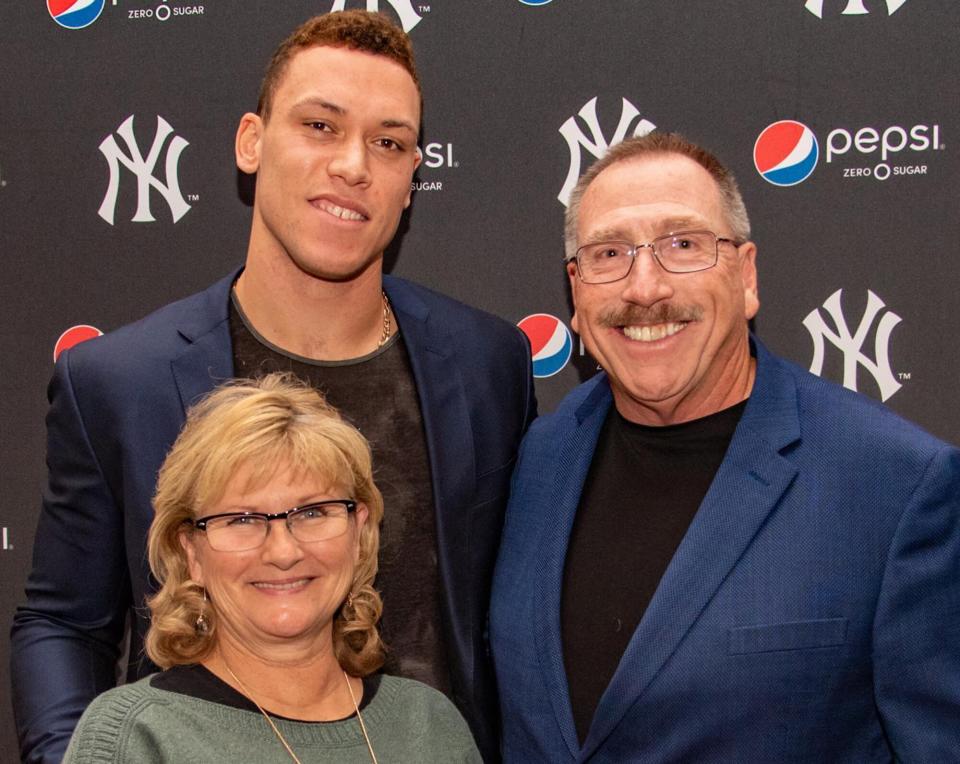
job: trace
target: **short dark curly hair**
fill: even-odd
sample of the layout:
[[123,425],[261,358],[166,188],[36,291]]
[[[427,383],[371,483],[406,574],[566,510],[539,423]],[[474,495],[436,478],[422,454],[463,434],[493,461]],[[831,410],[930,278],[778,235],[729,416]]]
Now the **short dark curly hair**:
[[343,47],[385,57],[401,65],[412,77],[420,97],[422,112],[422,91],[415,63],[412,45],[408,35],[380,13],[355,10],[349,10],[320,15],[310,19],[297,28],[281,43],[272,56],[261,85],[258,100],[257,113],[264,121],[268,120],[274,94],[290,60],[299,51],[316,46]]

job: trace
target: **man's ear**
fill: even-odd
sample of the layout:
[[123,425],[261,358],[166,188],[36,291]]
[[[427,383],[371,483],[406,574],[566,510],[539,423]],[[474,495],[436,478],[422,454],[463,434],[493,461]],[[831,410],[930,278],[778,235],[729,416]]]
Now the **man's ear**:
[[235,141],[235,154],[237,167],[246,174],[255,174],[259,169],[263,129],[263,120],[259,115],[248,112],[242,116],[237,131]]
[[571,293],[571,297],[574,307],[574,311],[571,317],[571,327],[576,334],[579,334],[576,306],[576,298],[578,282],[577,269],[577,265],[575,260],[571,260],[566,263],[566,269],[570,285]]
[[744,308],[745,318],[749,320],[755,317],[759,309],[758,282],[756,263],[757,247],[751,240],[740,246],[740,255],[741,261],[740,265],[744,294]]
[[412,176],[421,163],[423,158],[422,152],[419,146],[417,146],[414,155],[413,173],[411,175],[411,183],[404,204],[404,210],[410,206],[412,199],[412,186],[413,188]]

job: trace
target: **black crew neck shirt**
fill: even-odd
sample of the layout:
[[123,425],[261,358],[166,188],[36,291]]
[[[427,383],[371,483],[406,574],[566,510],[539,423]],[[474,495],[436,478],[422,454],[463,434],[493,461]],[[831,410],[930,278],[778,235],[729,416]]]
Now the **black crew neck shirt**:
[[379,630],[388,650],[383,672],[418,680],[450,696],[450,672],[440,606],[441,594],[434,506],[427,445],[418,395],[403,338],[398,331],[381,347],[364,356],[343,361],[321,361],[292,354],[270,343],[251,325],[233,293],[229,313],[236,376],[253,378],[280,371],[290,372],[319,391],[369,440],[372,449],[375,481],[382,494],[385,506],[380,538],[379,566],[375,586],[382,596],[384,608]]
[[613,406],[603,426],[584,487],[570,538],[565,564],[561,605],[561,627],[565,666],[576,727],[581,742],[585,741],[598,701],[607,687],[632,636],[712,482],[746,405],[746,401],[698,420],[661,427],[639,425],[624,419]]

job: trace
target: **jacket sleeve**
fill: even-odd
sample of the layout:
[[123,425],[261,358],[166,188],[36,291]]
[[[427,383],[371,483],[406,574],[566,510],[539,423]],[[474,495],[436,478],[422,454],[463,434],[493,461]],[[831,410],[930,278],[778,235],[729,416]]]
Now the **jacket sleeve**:
[[932,457],[900,521],[889,552],[874,624],[875,697],[886,734],[898,761],[954,761],[960,749],[960,450],[945,445]]
[[16,611],[11,634],[12,701],[23,762],[57,762],[61,760],[74,727],[87,705],[96,695],[115,684],[116,666],[131,598],[125,562],[122,511],[105,478],[104,464],[89,438],[86,423],[100,411],[81,411],[71,375],[69,350],[60,357],[48,390],[47,441],[48,477],[34,544],[33,565],[26,587],[27,603]]

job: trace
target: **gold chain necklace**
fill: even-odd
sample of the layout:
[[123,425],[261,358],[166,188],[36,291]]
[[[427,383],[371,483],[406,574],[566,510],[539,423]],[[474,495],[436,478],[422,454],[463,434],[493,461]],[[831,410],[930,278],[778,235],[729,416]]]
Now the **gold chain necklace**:
[[[245,695],[257,708],[266,720],[273,732],[285,749],[295,764],[303,764],[297,756],[268,713],[260,705],[247,688],[224,659],[223,664],[227,671],[240,687]],[[343,673],[359,724],[373,764],[379,764],[372,747],[360,710],[347,674],[344,670]]]
[[378,349],[384,345],[390,337],[391,333],[390,303],[385,291],[381,290],[383,307],[382,330],[381,336],[378,342],[377,347]]

